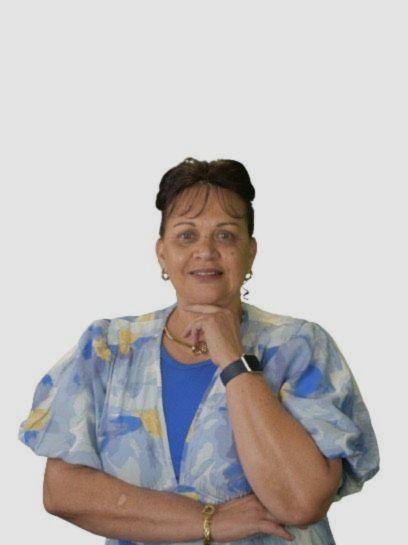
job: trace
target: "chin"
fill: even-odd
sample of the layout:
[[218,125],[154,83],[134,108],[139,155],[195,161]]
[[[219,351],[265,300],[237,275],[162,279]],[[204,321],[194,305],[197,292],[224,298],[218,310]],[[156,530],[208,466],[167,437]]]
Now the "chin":
[[191,299],[190,297],[191,304],[207,304],[211,305],[211,304],[215,305],[219,305],[221,303],[221,299],[220,298],[208,297],[192,297]]
[[203,293],[199,294],[192,294],[183,298],[191,304],[203,304],[214,305],[221,306],[225,301],[225,294],[221,295],[222,294],[208,294]]

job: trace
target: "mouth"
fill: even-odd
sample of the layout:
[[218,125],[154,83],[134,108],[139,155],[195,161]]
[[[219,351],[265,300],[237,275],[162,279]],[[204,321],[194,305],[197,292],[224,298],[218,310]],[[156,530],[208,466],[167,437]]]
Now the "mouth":
[[198,270],[191,271],[189,274],[196,276],[203,276],[201,277],[208,276],[219,276],[223,274],[223,272],[218,269],[196,269]]

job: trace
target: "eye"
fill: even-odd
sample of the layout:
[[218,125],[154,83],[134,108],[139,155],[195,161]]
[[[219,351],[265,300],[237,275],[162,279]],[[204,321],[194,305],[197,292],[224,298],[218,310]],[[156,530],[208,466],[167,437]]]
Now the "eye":
[[233,240],[235,237],[236,236],[232,233],[228,231],[220,231],[218,234],[219,238],[222,240]]
[[194,232],[192,231],[186,231],[179,233],[177,236],[177,238],[183,241],[187,241],[192,239],[194,236]]

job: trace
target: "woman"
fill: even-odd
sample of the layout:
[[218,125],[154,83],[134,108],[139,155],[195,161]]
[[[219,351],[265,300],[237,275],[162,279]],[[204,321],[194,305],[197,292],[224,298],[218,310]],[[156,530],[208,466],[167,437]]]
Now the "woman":
[[36,389],[30,415],[20,426],[19,438],[37,454],[48,457],[44,485],[44,503],[46,510],[94,533],[105,536],[107,545],[156,542],[168,543],[223,542],[281,544],[289,541],[306,545],[329,545],[334,543],[326,515],[331,503],[359,490],[379,469],[378,447],[368,413],[350,369],[330,334],[316,323],[304,319],[270,313],[240,300],[240,288],[249,275],[257,252],[252,203],[255,192],[245,167],[237,161],[219,160],[208,163],[189,158],[164,174],[155,204],[163,214],[156,251],[164,280],[173,283],[177,300],[173,305],[148,314],[93,321],[76,344],[42,379]]

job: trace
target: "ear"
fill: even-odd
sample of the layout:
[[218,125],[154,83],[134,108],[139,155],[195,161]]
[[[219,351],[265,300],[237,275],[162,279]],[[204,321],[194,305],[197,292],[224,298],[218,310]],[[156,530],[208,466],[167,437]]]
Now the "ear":
[[156,247],[155,245],[156,253],[157,257],[161,267],[164,268],[165,268],[165,260],[164,253],[163,242],[162,238],[159,238],[156,242]]
[[250,262],[251,268],[257,253],[257,242],[255,238],[256,237],[252,237],[250,241],[250,250],[249,248],[250,254]]

